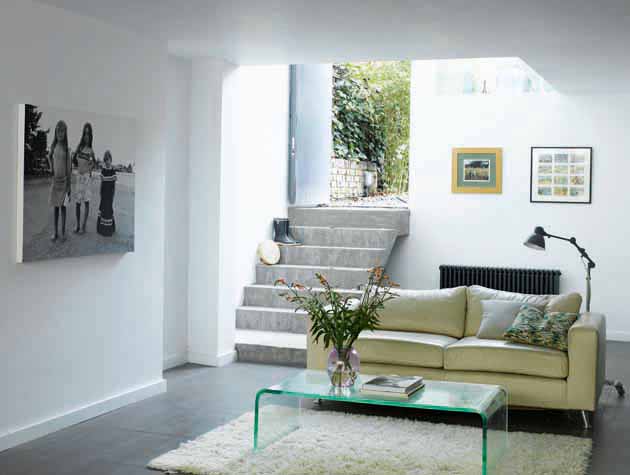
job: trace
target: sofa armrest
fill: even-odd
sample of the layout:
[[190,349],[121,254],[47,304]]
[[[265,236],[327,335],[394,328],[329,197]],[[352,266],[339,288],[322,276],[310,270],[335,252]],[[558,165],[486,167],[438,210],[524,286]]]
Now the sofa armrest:
[[596,313],[583,313],[570,329],[568,335],[569,375],[567,381],[567,395],[568,409],[595,411],[605,380],[606,354],[606,330],[605,315]]
[[328,357],[330,350],[325,350],[321,337],[317,345],[313,340],[311,334],[311,322],[309,317],[307,337],[307,368],[317,370],[326,370]]

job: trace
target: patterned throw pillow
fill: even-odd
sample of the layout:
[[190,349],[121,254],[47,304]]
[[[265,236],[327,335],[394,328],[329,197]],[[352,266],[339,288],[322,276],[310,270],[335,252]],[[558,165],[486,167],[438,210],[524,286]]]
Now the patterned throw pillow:
[[568,351],[568,331],[578,318],[578,313],[557,312],[545,313],[538,308],[525,304],[521,308],[513,323],[504,334],[505,339],[513,342],[546,347],[564,351]]

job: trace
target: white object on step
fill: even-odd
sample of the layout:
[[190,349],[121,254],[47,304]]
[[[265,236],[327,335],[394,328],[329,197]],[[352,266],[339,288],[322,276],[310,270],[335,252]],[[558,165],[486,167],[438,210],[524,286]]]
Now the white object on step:
[[258,245],[257,251],[257,255],[260,260],[263,264],[272,265],[277,264],[280,260],[280,249],[277,243],[271,240],[265,240]]

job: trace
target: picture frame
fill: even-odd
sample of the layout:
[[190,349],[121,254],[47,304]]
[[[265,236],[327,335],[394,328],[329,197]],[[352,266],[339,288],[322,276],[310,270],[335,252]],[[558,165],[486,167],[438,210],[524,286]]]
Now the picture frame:
[[537,203],[592,204],[592,168],[593,152],[592,147],[567,147],[533,146],[531,150],[530,185],[530,203]]
[[452,152],[452,193],[491,193],[498,194],[502,193],[502,148],[454,148]]
[[135,118],[61,108],[40,104],[17,104],[17,220],[16,263],[24,263],[101,255],[130,253],[135,251],[135,229],[136,161],[139,124]]

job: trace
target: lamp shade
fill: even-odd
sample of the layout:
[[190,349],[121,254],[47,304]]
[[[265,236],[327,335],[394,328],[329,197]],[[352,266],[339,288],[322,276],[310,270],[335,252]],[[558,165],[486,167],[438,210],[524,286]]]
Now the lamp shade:
[[524,245],[529,248],[536,250],[544,251],[546,249],[545,240],[545,236],[544,231],[540,228],[536,228],[534,233],[524,242]]

